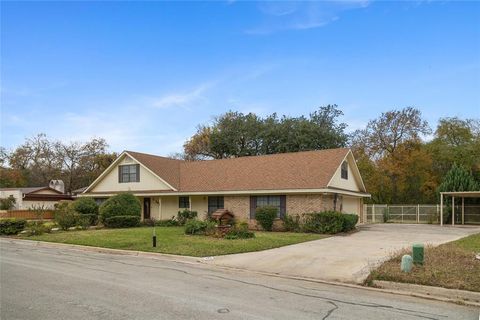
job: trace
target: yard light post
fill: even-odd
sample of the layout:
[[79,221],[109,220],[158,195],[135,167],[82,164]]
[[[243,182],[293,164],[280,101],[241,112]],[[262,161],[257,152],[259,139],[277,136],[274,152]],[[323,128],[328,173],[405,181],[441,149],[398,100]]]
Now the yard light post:
[[155,247],[156,247],[156,232],[155,223],[153,224],[152,237],[152,246]]

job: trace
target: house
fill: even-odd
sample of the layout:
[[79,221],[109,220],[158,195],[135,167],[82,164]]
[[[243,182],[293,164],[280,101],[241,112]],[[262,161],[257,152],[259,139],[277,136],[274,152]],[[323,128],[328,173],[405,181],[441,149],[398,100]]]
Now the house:
[[179,210],[186,209],[197,211],[200,217],[222,208],[226,209],[233,213],[237,219],[255,222],[255,209],[260,206],[269,205],[278,207],[279,219],[287,213],[292,215],[315,211],[336,210],[346,213],[354,213],[362,216],[363,198],[370,196],[366,190],[352,152],[345,148],[334,149],[214,160],[196,161],[185,161],[125,150],[80,196],[94,197],[98,203],[109,197],[122,192],[131,192],[142,202],[142,218],[168,219],[176,215]]
[[7,198],[11,196],[15,198],[15,202],[14,207],[15,210],[25,210],[32,209],[40,207],[44,209],[54,209],[55,204],[62,200],[72,200],[71,196],[51,187],[47,186],[43,187],[12,188],[0,188],[0,198]]

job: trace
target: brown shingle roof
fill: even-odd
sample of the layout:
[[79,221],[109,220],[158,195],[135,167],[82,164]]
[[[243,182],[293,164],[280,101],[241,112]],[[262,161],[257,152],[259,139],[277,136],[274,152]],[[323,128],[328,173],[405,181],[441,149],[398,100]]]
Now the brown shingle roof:
[[212,160],[189,162],[135,152],[126,151],[179,191],[188,192],[265,190],[302,189],[318,189],[325,188],[347,154],[349,150],[345,148],[333,149],[259,156],[254,156],[228,159]]

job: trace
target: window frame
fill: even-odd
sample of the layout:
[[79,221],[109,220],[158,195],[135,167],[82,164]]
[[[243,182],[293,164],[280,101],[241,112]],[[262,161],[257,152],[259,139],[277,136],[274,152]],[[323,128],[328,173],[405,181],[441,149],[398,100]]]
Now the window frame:
[[349,162],[346,161],[342,162],[341,169],[341,178],[347,180],[348,180],[348,163]]
[[[139,182],[140,180],[140,165],[138,164],[128,164],[124,165],[119,165],[118,168],[118,182],[121,183],[126,183]],[[127,169],[128,167],[128,170],[124,170]],[[134,168],[134,170],[131,169]]]
[[[207,203],[208,208],[207,211],[209,215],[219,209],[224,209],[225,205],[224,204],[224,196],[208,196]],[[213,202],[214,198],[215,200],[215,205],[211,204],[211,200]]]
[[178,207],[181,209],[190,209],[190,197],[188,196],[179,196],[178,201]]
[[[255,215],[257,207],[269,206],[278,207],[277,218],[282,220],[286,214],[286,195],[259,195],[257,196],[250,196],[250,219],[255,219]],[[263,204],[259,206],[259,197]],[[276,203],[278,198],[278,204]]]

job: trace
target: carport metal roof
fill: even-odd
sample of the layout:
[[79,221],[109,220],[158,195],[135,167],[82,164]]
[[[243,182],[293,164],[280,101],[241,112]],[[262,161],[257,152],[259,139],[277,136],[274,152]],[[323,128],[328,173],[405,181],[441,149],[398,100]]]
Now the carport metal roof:
[[452,197],[452,227],[455,223],[454,218],[453,218],[455,214],[455,198],[462,198],[462,224],[464,224],[464,207],[465,207],[464,203],[464,199],[467,198],[480,198],[480,191],[453,191],[449,192],[440,192],[440,225],[443,225],[443,200],[444,196],[448,196]]

